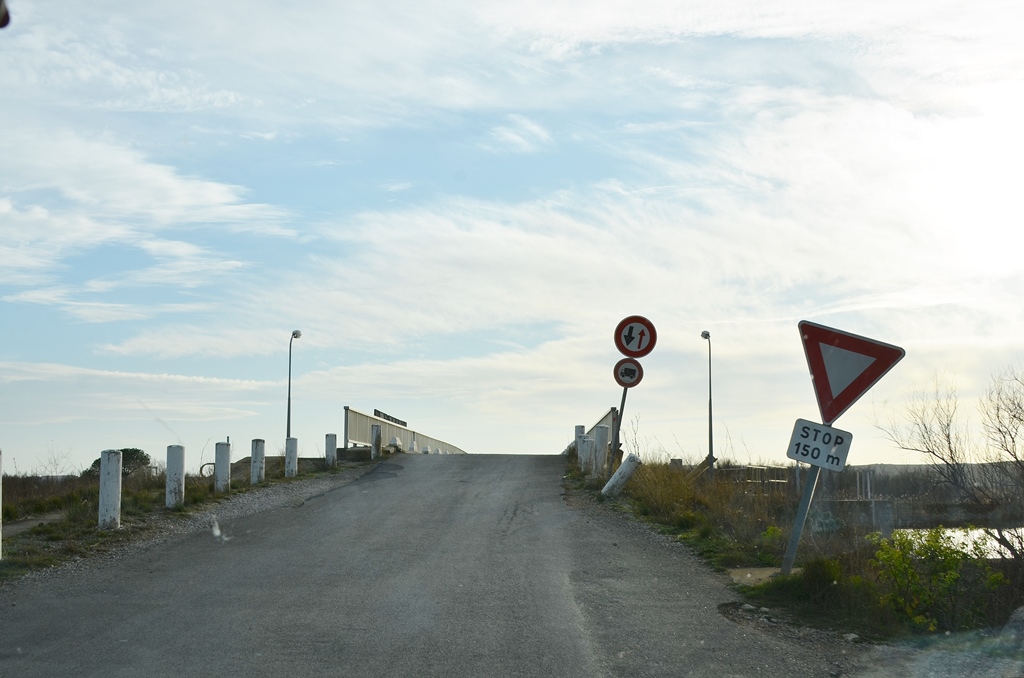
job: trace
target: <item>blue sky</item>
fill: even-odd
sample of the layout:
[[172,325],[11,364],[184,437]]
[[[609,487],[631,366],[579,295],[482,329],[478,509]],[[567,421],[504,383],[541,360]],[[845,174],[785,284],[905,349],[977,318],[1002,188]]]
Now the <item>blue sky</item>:
[[190,467],[212,459],[213,443],[230,435],[238,459],[254,437],[283,450],[288,338],[300,328],[293,355],[293,431],[305,456],[322,453],[324,433],[341,433],[342,408],[380,409],[471,452],[559,453],[578,424],[591,424],[622,395],[612,378],[614,326],[626,315],[643,314],[656,324],[660,339],[625,407],[641,452],[695,458],[706,454],[707,328],[713,336],[717,452],[741,461],[783,462],[794,419],[818,417],[796,326],[803,318],[902,346],[907,358],[836,424],[856,435],[849,463],[919,461],[888,446],[871,422],[897,415],[909,396],[941,375],[956,382],[969,414],[993,372],[1018,363],[1024,336],[1019,192],[1024,135],[1024,9],[1012,2],[456,2],[166,3],[93,2],[86,5],[11,0],[12,25],[0,32],[0,430],[6,471],[86,466],[105,448],[136,446],[161,459],[167,444],[185,444]]

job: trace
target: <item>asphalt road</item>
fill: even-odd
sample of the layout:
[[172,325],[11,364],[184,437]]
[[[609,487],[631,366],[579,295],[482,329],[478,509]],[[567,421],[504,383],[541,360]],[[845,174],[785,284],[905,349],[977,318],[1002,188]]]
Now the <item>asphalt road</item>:
[[109,565],[0,590],[0,677],[9,678],[76,676],[218,676],[516,676],[830,676],[836,658],[816,647],[729,621],[719,613],[717,605],[735,599],[724,575],[711,572],[683,547],[670,545],[620,514],[568,505],[561,493],[565,459],[555,456],[397,456],[358,480],[291,508],[263,512],[220,526],[228,539],[217,541],[210,532],[193,534],[142,550]]

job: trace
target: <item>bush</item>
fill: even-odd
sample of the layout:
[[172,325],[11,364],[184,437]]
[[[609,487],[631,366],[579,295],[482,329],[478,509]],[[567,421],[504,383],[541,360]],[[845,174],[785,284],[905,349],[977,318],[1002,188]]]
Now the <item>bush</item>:
[[877,549],[871,564],[875,567],[882,592],[881,602],[906,618],[917,628],[929,631],[958,631],[985,625],[995,604],[996,592],[1007,582],[1003,575],[994,571],[986,559],[985,546],[983,539],[969,539],[965,529],[963,542],[959,543],[947,530],[941,527],[921,532],[896,531],[889,540],[875,534],[868,537]]
[[[127,477],[139,470],[148,467],[151,463],[150,456],[142,450],[137,448],[123,448],[119,450],[122,454],[122,476]],[[82,472],[82,477],[98,477],[100,472],[101,458],[97,458],[88,469]]]

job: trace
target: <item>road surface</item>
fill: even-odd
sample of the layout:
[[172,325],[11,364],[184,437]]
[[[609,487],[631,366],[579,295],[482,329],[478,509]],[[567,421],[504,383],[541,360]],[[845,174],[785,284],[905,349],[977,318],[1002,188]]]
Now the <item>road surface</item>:
[[450,456],[396,455],[356,481],[290,508],[262,512],[222,525],[221,540],[207,530],[136,551],[116,562],[0,589],[0,677],[16,677],[307,676],[581,677],[610,676],[837,676],[842,644],[832,651],[730,621],[717,608],[735,598],[724,575],[712,572],[681,545],[671,544],[625,516],[603,508],[572,506],[563,495],[564,458],[555,456]]

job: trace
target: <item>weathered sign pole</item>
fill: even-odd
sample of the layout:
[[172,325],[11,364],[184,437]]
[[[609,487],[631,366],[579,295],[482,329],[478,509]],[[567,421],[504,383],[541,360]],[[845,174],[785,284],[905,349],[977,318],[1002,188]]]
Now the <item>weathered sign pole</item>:
[[821,469],[840,471],[844,469],[853,434],[829,426],[906,355],[902,348],[803,320],[798,325],[822,419],[822,425],[798,418],[786,457],[811,464],[780,572],[787,576],[792,570]]
[[613,374],[616,382],[623,387],[623,391],[619,410],[614,422],[610,452],[606,469],[602,469],[605,479],[610,479],[616,459],[621,455],[620,436],[627,390],[640,383],[643,376],[643,369],[637,359],[648,355],[653,349],[657,340],[657,333],[652,323],[645,317],[635,315],[626,317],[617,325],[614,336],[615,347],[627,358],[618,361],[614,367]]

